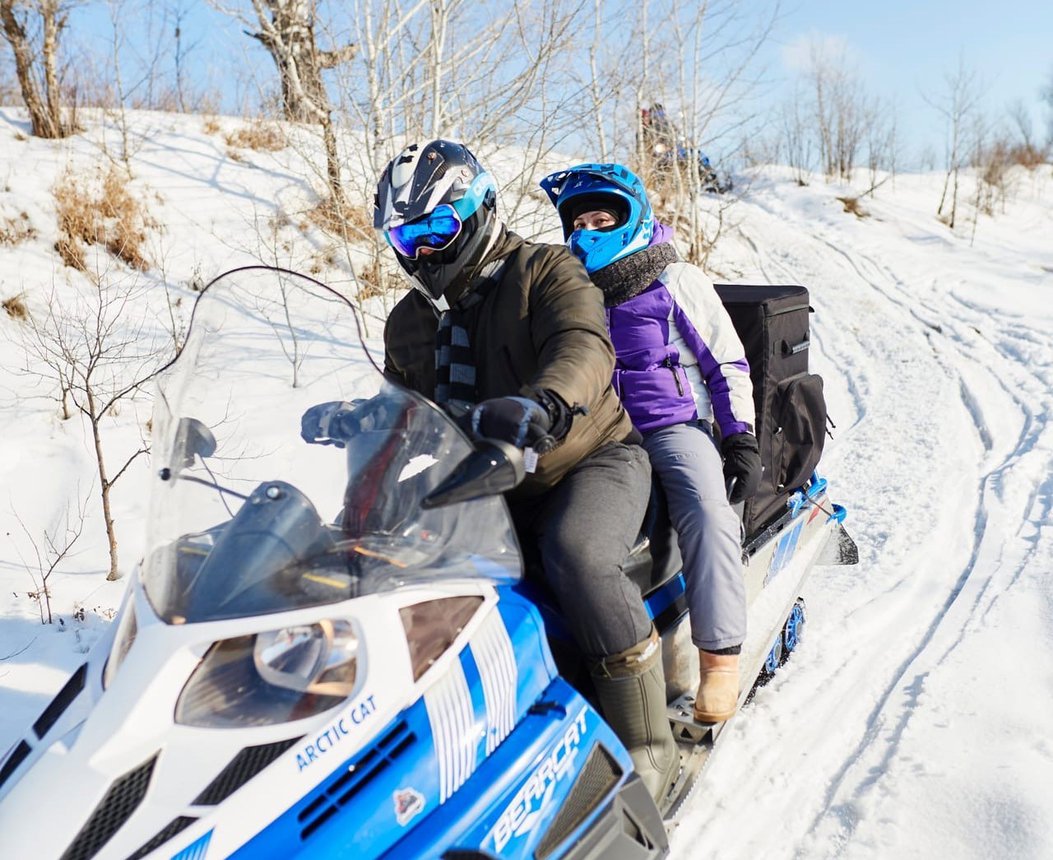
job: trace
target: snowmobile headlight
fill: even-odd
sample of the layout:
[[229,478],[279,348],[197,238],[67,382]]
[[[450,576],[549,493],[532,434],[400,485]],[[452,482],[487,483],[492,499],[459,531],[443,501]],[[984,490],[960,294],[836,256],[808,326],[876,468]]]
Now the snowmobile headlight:
[[214,728],[234,728],[269,725],[307,718],[335,707],[356,692],[357,668],[362,643],[353,623],[346,620],[326,620],[311,624],[295,625],[262,633],[219,641],[212,645],[185,685],[176,704],[175,719],[178,724]]
[[137,635],[137,624],[131,599],[127,603],[127,611],[123,613],[119,622],[115,638],[110,650],[103,672],[103,688],[108,688],[131,647]]
[[409,647],[415,681],[419,679],[452,644],[483,602],[482,596],[463,596],[436,599],[411,605],[399,610]]
[[256,669],[264,680],[273,685],[303,692],[348,696],[353,692],[357,666],[358,639],[351,624],[346,621],[336,620],[307,625],[293,626],[257,635],[253,654]]

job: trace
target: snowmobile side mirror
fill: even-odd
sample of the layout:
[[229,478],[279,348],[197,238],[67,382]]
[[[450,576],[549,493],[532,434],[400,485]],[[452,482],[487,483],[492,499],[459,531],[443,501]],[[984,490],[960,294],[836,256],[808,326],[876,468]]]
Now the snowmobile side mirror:
[[215,453],[217,445],[215,437],[206,425],[197,419],[184,417],[179,421],[176,433],[173,453],[178,457],[182,468],[187,468],[193,465],[195,455],[203,460]]
[[475,450],[454,467],[453,471],[420,504],[425,510],[503,493],[519,485],[525,476],[525,469],[522,451],[510,444],[496,439],[483,439],[476,443]]

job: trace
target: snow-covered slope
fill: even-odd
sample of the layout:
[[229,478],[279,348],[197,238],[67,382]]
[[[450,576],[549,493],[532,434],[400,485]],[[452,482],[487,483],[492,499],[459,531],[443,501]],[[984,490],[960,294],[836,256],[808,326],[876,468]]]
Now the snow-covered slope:
[[[761,170],[712,261],[724,280],[804,283],[815,307],[813,367],[824,376],[835,432],[822,463],[861,551],[858,567],[817,569],[809,582],[807,635],[792,659],[725,732],[684,824],[673,838],[673,857],[1053,857],[1053,739],[1049,716],[1053,701],[1053,428],[1053,176],[1048,168],[1015,176],[1015,193],[995,217],[981,216],[974,232],[968,207],[955,234],[934,218],[942,177],[901,175],[861,202],[866,218],[847,213],[836,198],[853,192],[818,182],[799,188],[785,170]],[[0,312],[0,752],[32,720],[94,641],[119,602],[124,583],[106,583],[107,558],[85,428],[78,419],[62,422],[47,382],[23,373],[26,324]],[[272,153],[230,148],[222,136],[240,123],[226,120],[218,130],[199,118],[137,115],[132,162],[134,183],[161,227],[149,231],[150,274],[124,276],[189,307],[193,282],[235,264],[261,259],[315,271],[353,288],[330,241],[304,215],[319,199],[305,143]],[[0,302],[18,294],[39,313],[52,294],[66,301],[86,282],[56,262],[53,184],[67,163],[84,172],[103,162],[100,127],[58,144],[26,139],[18,112],[0,109],[0,219],[25,212],[37,234],[16,245],[0,245]],[[33,544],[64,526],[64,511],[79,498],[89,499],[83,536],[49,581],[56,624],[41,625]],[[140,458],[113,489],[123,572],[130,571],[140,548],[146,463]],[[114,458],[135,449],[147,412],[130,405],[106,421]],[[163,312],[152,323],[163,333]]]
[[1053,700],[1053,579],[1053,240],[1053,185],[1048,169],[1016,177],[1018,199],[994,220],[981,217],[971,246],[967,229],[957,238],[933,217],[940,193],[940,177],[901,177],[862,204],[871,216],[858,220],[833,199],[845,189],[796,188],[775,172],[758,182],[735,216],[741,220],[740,248],[725,248],[723,265],[748,277],[808,284],[813,294],[816,369],[824,376],[836,435],[823,459],[861,551],[859,567],[818,569],[810,581],[808,637],[789,664],[725,733],[690,820],[673,842],[681,857],[1043,857],[1053,855],[1053,735],[1048,714]]

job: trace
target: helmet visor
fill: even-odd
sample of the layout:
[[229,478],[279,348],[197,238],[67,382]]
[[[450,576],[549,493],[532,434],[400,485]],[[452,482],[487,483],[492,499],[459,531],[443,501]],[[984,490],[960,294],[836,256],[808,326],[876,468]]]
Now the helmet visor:
[[422,248],[441,251],[450,246],[461,232],[463,225],[460,216],[451,204],[440,204],[431,212],[414,221],[385,230],[385,236],[394,249],[402,256],[409,259],[417,259]]

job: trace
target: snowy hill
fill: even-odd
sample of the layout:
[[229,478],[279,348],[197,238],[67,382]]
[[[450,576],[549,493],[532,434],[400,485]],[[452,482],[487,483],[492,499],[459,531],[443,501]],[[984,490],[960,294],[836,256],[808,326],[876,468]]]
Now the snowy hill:
[[[838,199],[858,192],[818,181],[800,188],[781,167],[758,171],[712,261],[716,279],[808,285],[814,307],[812,367],[823,376],[835,434],[822,461],[862,556],[857,567],[818,568],[809,582],[807,636],[788,664],[728,728],[672,845],[674,857],[1053,857],[1053,736],[1048,715],[1053,702],[1053,522],[1053,177],[1048,167],[1014,175],[1010,199],[974,224],[967,206],[954,233],[934,217],[943,176],[905,174],[887,182],[852,215]],[[36,716],[112,617],[125,583],[107,581],[108,557],[88,425],[77,417],[62,421],[54,384],[26,345],[33,337],[19,306],[43,319],[50,301],[70,307],[91,297],[90,279],[62,264],[54,249],[61,240],[55,191],[69,174],[87,190],[103,182],[124,146],[117,125],[88,120],[84,134],[59,143],[28,139],[18,111],[0,109],[0,302],[0,477],[0,753]],[[320,196],[308,138],[271,150],[238,145],[241,121],[135,114],[127,192],[139,205],[147,272],[137,272],[96,245],[87,246],[89,267],[126,286],[143,308],[139,341],[162,351],[192,303],[194,287],[226,268],[260,260],[312,272],[355,295],[368,262],[363,252],[348,254],[309,217]],[[112,489],[122,574],[130,572],[141,549],[147,462],[139,457]],[[148,432],[149,403],[128,398],[103,419],[107,455],[119,466]],[[41,569],[49,566],[47,540],[63,543],[68,526],[83,533],[48,581],[53,625],[42,624]],[[390,298],[368,304],[376,318]],[[544,212],[527,208],[533,224]]]

